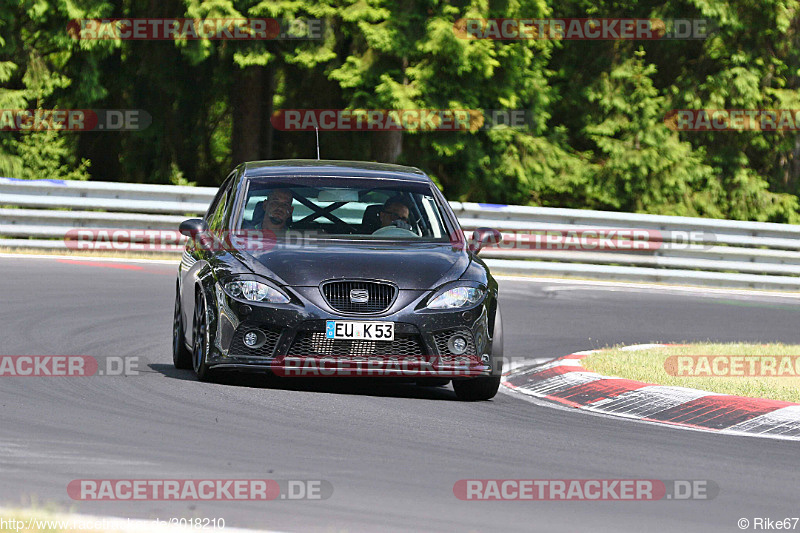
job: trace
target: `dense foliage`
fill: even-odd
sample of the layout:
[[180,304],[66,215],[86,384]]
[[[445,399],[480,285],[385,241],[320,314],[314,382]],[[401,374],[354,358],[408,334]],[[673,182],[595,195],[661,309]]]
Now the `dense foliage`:
[[[276,131],[269,119],[279,109],[527,109],[534,119],[528,128],[462,132],[321,133],[322,156],[331,159],[366,159],[414,165],[428,171],[451,199],[789,222],[799,221],[800,137],[795,131],[677,132],[665,127],[664,116],[671,108],[800,109],[800,20],[797,0],[498,0],[419,0],[6,0],[0,6],[0,109],[144,109],[154,120],[143,132],[0,132],[0,175],[24,178],[88,179],[133,182],[218,184],[232,167],[244,160],[315,157],[314,133]],[[697,40],[515,41],[463,39],[454,30],[455,20],[469,18],[617,17],[707,19],[717,28],[710,37]],[[239,17],[324,18],[324,38],[315,40],[158,40],[74,40],[67,31],[71,19],[161,17],[190,18]]]

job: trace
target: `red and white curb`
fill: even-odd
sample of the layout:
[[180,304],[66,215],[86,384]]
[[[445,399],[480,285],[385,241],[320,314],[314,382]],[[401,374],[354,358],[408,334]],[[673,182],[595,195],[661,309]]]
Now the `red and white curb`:
[[[621,378],[604,376],[587,370],[581,365],[581,359],[600,350],[591,350],[571,354],[541,365],[513,370],[504,375],[503,385],[518,393],[597,413],[712,432],[800,440],[800,404],[782,401],[734,396],[681,387],[655,385]],[[661,344],[626,346],[625,351],[668,346]]]

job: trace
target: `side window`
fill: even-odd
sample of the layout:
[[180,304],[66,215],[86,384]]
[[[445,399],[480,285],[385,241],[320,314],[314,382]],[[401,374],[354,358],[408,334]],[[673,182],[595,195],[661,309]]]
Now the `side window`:
[[227,211],[230,195],[232,181],[230,178],[221,191],[221,196],[217,199],[215,199],[216,205],[212,204],[213,210],[209,209],[209,217],[208,221],[209,229],[213,232],[217,232],[221,230],[225,219],[225,214]]
[[432,197],[428,196],[422,196],[422,206],[426,213],[425,219],[431,223],[432,227],[424,233],[430,235],[437,239],[442,237],[444,233],[444,229],[441,225],[442,223],[440,218],[437,214],[437,207]]
[[217,212],[218,206],[226,195],[235,174],[234,170],[226,179],[212,201],[204,217],[205,221],[210,225],[214,215]]

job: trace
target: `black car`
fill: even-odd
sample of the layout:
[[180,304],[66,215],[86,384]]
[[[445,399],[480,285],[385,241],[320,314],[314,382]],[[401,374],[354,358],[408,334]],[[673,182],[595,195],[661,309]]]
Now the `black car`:
[[501,316],[498,304],[498,285],[477,253],[486,242],[500,242],[497,230],[481,228],[468,241],[448,203],[427,175],[415,168],[366,162],[289,160],[245,163],[237,167],[222,184],[204,218],[183,221],[179,231],[190,237],[179,268],[173,330],[173,357],[176,368],[193,368],[201,382],[212,378],[221,370],[259,370],[285,376],[400,376],[428,386],[452,383],[458,397],[467,401],[493,398],[501,380],[503,353]]

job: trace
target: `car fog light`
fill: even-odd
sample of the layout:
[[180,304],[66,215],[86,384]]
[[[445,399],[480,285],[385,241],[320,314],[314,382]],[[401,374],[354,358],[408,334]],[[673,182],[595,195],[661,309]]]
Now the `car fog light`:
[[258,336],[255,332],[251,331],[244,335],[244,343],[249,347],[255,347],[258,342]]
[[461,355],[466,351],[467,347],[467,340],[463,336],[459,335],[455,335],[449,339],[448,343],[448,347],[451,353],[457,355]]

